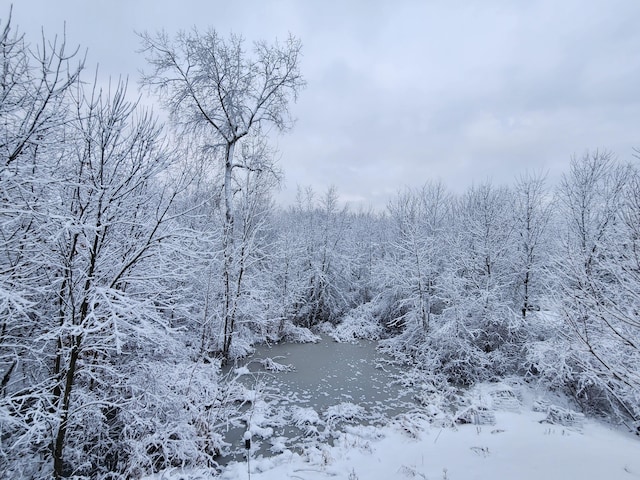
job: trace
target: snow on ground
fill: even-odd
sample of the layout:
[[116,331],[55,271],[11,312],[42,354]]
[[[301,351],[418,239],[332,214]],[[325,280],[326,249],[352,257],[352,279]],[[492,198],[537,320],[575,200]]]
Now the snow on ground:
[[[393,407],[403,398],[403,409],[383,409],[376,422],[397,415],[384,426],[372,425],[365,408],[375,391],[353,388],[362,377],[373,380],[377,368],[363,376],[363,361],[373,363],[376,357],[362,357],[369,350],[341,351],[335,345],[320,342],[316,350],[286,351],[284,356],[274,356],[278,346],[269,347],[264,358],[254,358],[268,374],[276,393],[261,388],[251,368],[242,365],[234,370],[236,378],[249,376],[255,380],[246,385],[242,399],[249,404],[244,420],[249,429],[242,438],[252,440],[249,461],[230,461],[215,478],[212,469],[199,471],[174,469],[151,476],[146,480],[177,480],[246,479],[250,480],[315,479],[382,480],[411,478],[437,480],[505,479],[530,480],[592,480],[640,479],[640,438],[579,414],[568,398],[539,390],[517,378],[507,378],[500,382],[481,384],[467,390],[444,387],[417,372],[405,383],[391,385],[391,377],[382,379],[379,389],[393,389],[399,396],[394,399],[386,397],[378,403]],[[243,458],[238,452],[245,442],[228,440],[234,451],[219,461]],[[342,330],[339,336],[348,342],[360,337],[355,330]],[[314,396],[328,397],[328,402],[314,404],[307,401]],[[283,358],[296,367],[274,361]],[[359,327],[355,318],[349,325]]]
[[[321,445],[302,454],[287,451],[272,458],[251,458],[250,467],[252,480],[313,479],[342,478],[351,480],[396,479],[406,478],[464,480],[478,479],[561,480],[575,479],[586,480],[592,479],[623,480],[640,479],[640,438],[616,430],[592,420],[586,420],[577,427],[546,423],[547,413],[525,408],[525,412],[507,411],[496,411],[494,425],[479,425],[467,424],[440,428],[429,424],[426,419],[417,420],[418,428],[407,429],[400,421],[379,429],[368,427],[349,427],[341,434],[333,446]],[[231,463],[222,474],[223,479],[249,479],[246,462]]]
[[[228,480],[338,479],[357,480],[421,479],[436,480],[573,480],[627,480],[640,479],[640,437],[617,429],[573,411],[569,399],[547,393],[543,395],[524,383],[508,382],[481,384],[466,392],[456,411],[447,411],[433,401],[437,392],[426,393],[414,410],[397,416],[384,427],[360,425],[360,410],[357,404],[343,403],[328,410],[324,416],[353,420],[340,426],[341,431],[331,430],[335,441],[330,445],[316,435],[321,418],[313,408],[293,406],[289,419],[319,441],[306,442],[294,452],[291,445],[282,438],[272,437],[268,405],[257,398],[252,419],[253,439],[271,442],[274,456],[259,456],[252,449],[249,461],[230,462],[217,478]],[[152,476],[147,480],[212,480],[211,473],[175,469]]]

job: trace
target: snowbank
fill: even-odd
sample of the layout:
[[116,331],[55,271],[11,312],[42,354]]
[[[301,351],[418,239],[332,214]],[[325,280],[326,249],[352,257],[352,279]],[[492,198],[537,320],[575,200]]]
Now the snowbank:
[[[277,480],[292,478],[308,480],[334,478],[357,480],[407,478],[463,480],[480,479],[558,480],[575,479],[587,480],[591,479],[628,480],[640,477],[640,439],[588,419],[575,426],[549,423],[549,411],[534,411],[528,407],[519,412],[514,408],[512,399],[507,395],[509,408],[495,412],[495,421],[490,425],[461,424],[453,428],[434,427],[426,417],[417,417],[410,432],[402,421],[379,429],[371,427],[350,427],[340,434],[333,446],[319,445],[300,454],[287,451],[275,457],[251,459],[251,480]],[[223,479],[248,479],[247,462],[230,464],[221,475]],[[504,389],[493,398],[504,399]]]
[[[383,427],[342,424],[341,431],[333,431],[333,446],[320,439],[307,443],[294,453],[276,438],[271,452],[280,452],[274,456],[257,456],[252,449],[249,461],[233,462],[226,466],[218,478],[224,479],[273,480],[292,479],[315,480],[334,478],[354,480],[381,480],[411,478],[437,480],[517,479],[522,480],[625,480],[640,479],[640,437],[618,430],[572,411],[569,404],[549,394],[542,398],[528,386],[505,383],[480,384],[467,392],[459,411],[445,414],[450,420],[441,423],[423,404],[413,412],[400,415]],[[291,420],[313,436],[322,420],[313,409],[294,407]],[[213,478],[205,472],[183,471],[176,469],[151,477],[147,480],[207,480]],[[343,403],[324,415],[328,418],[358,418],[360,411],[355,404]],[[252,431],[265,419],[261,408],[259,414],[254,414]],[[262,438],[268,437],[269,432],[263,432]]]

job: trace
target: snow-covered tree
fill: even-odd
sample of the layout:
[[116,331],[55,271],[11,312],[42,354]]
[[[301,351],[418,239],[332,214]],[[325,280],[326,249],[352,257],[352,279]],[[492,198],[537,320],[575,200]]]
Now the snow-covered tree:
[[561,288],[557,299],[559,310],[571,334],[567,339],[572,371],[567,383],[574,395],[588,407],[592,408],[617,411],[636,420],[640,419],[640,378],[637,373],[640,366],[640,325],[638,321],[638,297],[640,293],[638,253],[639,187],[637,170],[628,165],[617,162],[610,153],[596,151],[572,160],[570,171],[563,179],[559,195],[566,224],[562,249],[556,263],[556,270]]
[[513,195],[511,190],[493,186],[489,182],[470,188],[458,204],[456,212],[458,217],[457,232],[453,238],[454,248],[458,250],[453,255],[454,276],[457,280],[453,285],[458,287],[456,302],[464,316],[479,321],[482,327],[477,333],[477,340],[486,343],[481,347],[490,352],[505,341],[508,334],[508,317],[511,313],[512,303],[510,288],[512,281],[510,267],[512,263],[514,230],[512,215]]
[[454,383],[468,384],[481,380],[485,380],[512,368],[514,361],[506,351],[516,340],[520,326],[513,308],[513,290],[514,228],[512,212],[513,195],[510,189],[485,183],[478,186],[472,186],[456,203],[453,213],[454,222],[448,228],[448,251],[440,281],[445,304],[429,348],[425,353],[434,370],[442,372]]
[[[80,81],[79,70],[67,70],[68,60],[64,47],[46,42],[33,52],[7,25],[3,33],[6,89],[3,98],[2,147],[5,155],[0,172],[0,230],[2,240],[0,290],[0,369],[2,381],[0,392],[0,471],[3,477],[58,478],[73,475],[77,478],[125,478],[192,461],[212,465],[221,444],[216,428],[221,398],[216,365],[195,365],[190,369],[182,333],[174,328],[183,325],[183,305],[176,287],[182,280],[180,239],[187,235],[174,220],[181,214],[175,200],[186,187],[181,169],[170,170],[175,159],[155,118],[127,99],[126,87],[120,82],[107,92]],[[187,384],[175,381],[188,370],[194,379]],[[140,372],[141,364],[149,365],[149,377]],[[170,358],[174,363],[172,368],[161,367]]]
[[50,167],[41,160],[53,154],[61,137],[56,134],[67,118],[65,101],[69,88],[75,83],[82,68],[82,61],[73,67],[74,54],[68,51],[64,40],[57,39],[50,43],[44,36],[37,48],[32,48],[21,34],[13,28],[10,17],[0,25],[0,153],[0,370],[3,392],[18,367],[22,349],[11,340],[14,329],[31,324],[37,313],[32,310],[40,295],[43,278],[38,261],[41,256],[38,240],[44,232],[38,228],[38,223],[46,219],[48,180],[52,172]]
[[277,43],[255,42],[252,54],[245,52],[243,37],[233,35],[226,40],[213,30],[201,33],[195,29],[188,33],[182,32],[172,41],[164,31],[154,36],[147,34],[141,35],[143,46],[151,71],[143,77],[142,83],[156,93],[183,134],[199,136],[204,148],[220,158],[222,177],[224,222],[222,239],[223,265],[221,274],[224,290],[222,306],[223,329],[222,356],[229,357],[235,332],[238,294],[242,273],[237,267],[235,236],[236,215],[234,200],[236,184],[234,178],[238,171],[246,170],[246,166],[236,160],[234,153],[241,140],[263,127],[272,126],[282,131],[291,125],[289,106],[305,83],[299,71],[300,41],[290,35],[284,44]]
[[546,186],[545,177],[539,174],[525,174],[517,179],[514,189],[514,238],[516,250],[514,261],[514,284],[516,291],[515,308],[519,306],[523,318],[540,309],[540,304],[545,293],[545,271],[549,265],[549,259],[553,247],[549,237],[553,208],[552,198]]
[[39,44],[33,48],[23,36],[13,28],[10,18],[2,23],[0,38],[0,181],[0,422],[0,474],[4,474],[24,452],[15,442],[24,441],[31,450],[51,449],[50,425],[44,423],[48,417],[50,384],[43,381],[51,367],[49,347],[54,337],[49,330],[53,323],[51,306],[56,300],[51,294],[49,271],[56,267],[48,262],[46,243],[54,241],[50,227],[56,220],[51,218],[51,203],[56,201],[56,165],[54,159],[59,153],[59,144],[63,139],[61,131],[68,118],[67,101],[69,90],[77,82],[83,62],[67,49],[64,39],[51,42],[43,36]]
[[388,205],[389,218],[392,228],[388,253],[385,259],[386,269],[385,292],[380,299],[386,303],[388,321],[390,325],[399,325],[406,329],[408,335],[417,335],[416,340],[429,334],[431,327],[433,314],[442,312],[443,298],[440,283],[440,276],[447,258],[445,234],[448,222],[452,222],[452,199],[441,183],[430,183],[417,190],[407,190],[398,194]]
[[303,284],[302,291],[296,310],[296,320],[304,326],[309,327],[321,322],[335,322],[352,306],[347,296],[350,272],[349,263],[345,250],[345,244],[350,226],[350,221],[347,206],[341,208],[338,203],[338,195],[335,187],[329,187],[319,199],[315,199],[315,192],[308,187],[305,191],[299,190],[297,204],[291,213],[296,217],[299,224],[303,253],[299,267],[301,272],[298,277]]

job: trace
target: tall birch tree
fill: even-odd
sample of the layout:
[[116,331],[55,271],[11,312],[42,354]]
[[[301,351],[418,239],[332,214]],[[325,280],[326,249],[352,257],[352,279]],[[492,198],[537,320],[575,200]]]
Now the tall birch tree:
[[241,281],[235,268],[234,226],[236,219],[233,197],[236,185],[233,179],[235,171],[248,168],[233,155],[239,142],[262,127],[271,126],[282,132],[293,124],[289,108],[291,101],[295,101],[304,83],[299,67],[301,44],[297,38],[289,36],[284,43],[255,42],[251,53],[246,51],[244,39],[236,34],[224,39],[214,29],[202,33],[195,29],[188,32],[181,32],[172,40],[164,31],[155,35],[141,34],[142,49],[151,68],[142,78],[142,83],[155,93],[183,133],[200,138],[204,149],[220,156],[223,175],[224,222],[222,251],[224,257],[222,270],[223,292],[223,331],[222,356],[228,358],[234,334],[237,308],[235,302],[238,285]]

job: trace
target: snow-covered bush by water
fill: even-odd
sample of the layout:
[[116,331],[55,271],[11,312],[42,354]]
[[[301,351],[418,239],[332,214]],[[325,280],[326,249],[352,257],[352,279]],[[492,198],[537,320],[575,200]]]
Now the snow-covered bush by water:
[[342,402],[342,403],[335,405],[329,407],[323,414],[329,425],[335,425],[341,421],[363,419],[366,413],[364,408],[362,406],[349,402]]
[[365,304],[352,310],[342,318],[339,324],[327,332],[333,339],[339,342],[356,342],[360,339],[379,340],[384,330],[379,321],[375,318],[370,304]]

